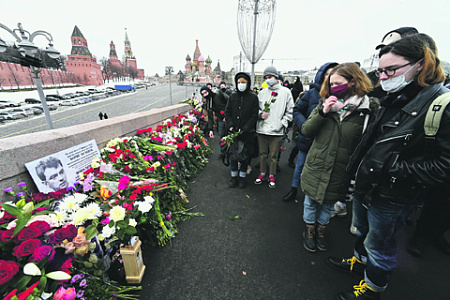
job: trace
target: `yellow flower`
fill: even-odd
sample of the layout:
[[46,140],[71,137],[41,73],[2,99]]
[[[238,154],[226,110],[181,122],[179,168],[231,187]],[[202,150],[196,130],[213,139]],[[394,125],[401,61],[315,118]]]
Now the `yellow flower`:
[[158,224],[161,226],[165,225],[164,224],[164,222],[162,221]]

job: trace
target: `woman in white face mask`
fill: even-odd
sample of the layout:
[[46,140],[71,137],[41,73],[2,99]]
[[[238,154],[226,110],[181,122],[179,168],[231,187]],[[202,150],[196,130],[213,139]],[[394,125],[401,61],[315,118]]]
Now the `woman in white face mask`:
[[250,89],[250,75],[244,72],[238,72],[235,77],[235,84],[238,90],[230,96],[228,103],[225,109],[225,127],[230,133],[234,133],[240,131],[240,135],[236,138],[244,142],[244,146],[247,152],[248,156],[245,160],[239,162],[240,164],[240,170],[239,167],[238,161],[231,160],[230,163],[231,179],[229,183],[230,188],[235,188],[238,184],[240,188],[244,188],[246,185],[247,168],[251,159],[255,154],[255,147],[254,143],[256,131],[256,123],[258,116],[258,97]]
[[433,105],[433,111],[441,111],[442,115],[439,129],[434,139],[425,139],[424,123],[426,114],[435,99],[441,95],[450,92],[441,85],[446,79],[438,57],[436,45],[432,38],[425,34],[412,34],[386,46],[380,52],[380,56],[378,72],[382,87],[388,94],[381,99],[381,107],[358,144],[347,167],[351,177],[355,176],[355,191],[353,199],[353,224],[357,229],[353,258],[329,257],[328,261],[335,269],[363,274],[359,285],[354,285],[354,290],[339,294],[338,299],[355,299],[354,295],[358,295],[365,299],[380,299],[382,293],[386,288],[390,277],[396,265],[397,250],[396,237],[411,212],[416,210],[426,198],[431,189],[442,189],[448,186],[450,158],[450,106]]

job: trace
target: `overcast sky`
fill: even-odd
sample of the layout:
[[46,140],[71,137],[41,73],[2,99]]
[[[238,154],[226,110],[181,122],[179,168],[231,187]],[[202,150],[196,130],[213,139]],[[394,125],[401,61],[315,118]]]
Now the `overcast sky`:
[[[186,55],[193,57],[196,39],[198,39],[200,50],[206,59],[209,54],[214,68],[219,60],[223,71],[229,71],[233,66],[233,56],[239,55],[241,48],[237,32],[237,14],[238,0],[148,0],[144,1],[92,0],[62,1],[48,0],[0,0],[0,22],[13,30],[19,21],[27,31],[46,30],[54,36],[54,47],[64,54],[69,54],[71,49],[70,36],[76,24],[87,40],[89,49],[98,59],[109,56],[109,43],[114,41],[120,59],[125,49],[123,45],[126,27],[138,67],[145,69],[146,75],[163,74],[165,66],[173,66],[175,72],[184,69]],[[272,38],[261,60],[255,66],[255,71],[261,71],[273,61],[274,65],[280,71],[286,70],[309,69],[329,61],[345,62],[352,61],[363,61],[375,53],[375,47],[387,32],[398,27],[412,26],[434,38],[442,60],[450,61],[450,0],[384,0],[372,1],[350,0],[277,0],[276,19]],[[0,29],[0,37],[5,40],[14,39],[7,31]],[[34,42],[43,48],[46,44],[45,37],[37,37]]]

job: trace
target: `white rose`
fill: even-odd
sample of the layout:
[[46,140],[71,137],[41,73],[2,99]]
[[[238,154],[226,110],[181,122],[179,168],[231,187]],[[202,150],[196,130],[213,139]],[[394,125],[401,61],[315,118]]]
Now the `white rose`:
[[124,220],[126,211],[125,208],[124,208],[120,206],[114,206],[109,212],[109,216],[114,222],[118,222],[119,221]]
[[102,237],[107,238],[111,237],[111,235],[113,235],[116,231],[116,230],[115,226],[112,227],[106,226],[104,228],[103,226],[102,233]]
[[129,220],[129,226],[136,227],[137,223],[135,219],[131,218]]

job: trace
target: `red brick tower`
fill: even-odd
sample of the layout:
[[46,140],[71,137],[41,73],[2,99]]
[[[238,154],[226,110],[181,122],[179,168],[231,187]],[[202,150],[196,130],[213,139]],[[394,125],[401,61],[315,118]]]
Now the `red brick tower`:
[[96,60],[89,51],[87,41],[77,26],[75,25],[73,32],[71,36],[72,47],[70,55],[68,55],[68,59],[65,63],[68,72],[72,72],[77,80],[79,82],[86,85],[102,85],[103,81],[101,71],[101,67]]

